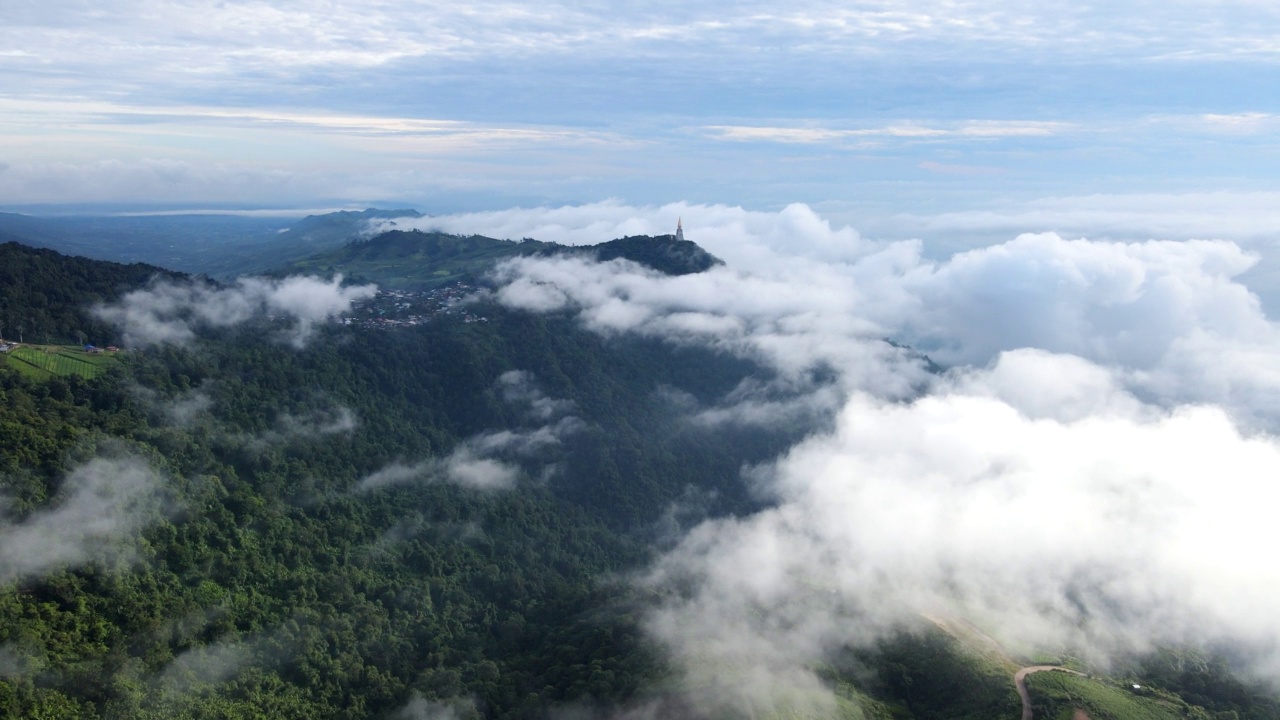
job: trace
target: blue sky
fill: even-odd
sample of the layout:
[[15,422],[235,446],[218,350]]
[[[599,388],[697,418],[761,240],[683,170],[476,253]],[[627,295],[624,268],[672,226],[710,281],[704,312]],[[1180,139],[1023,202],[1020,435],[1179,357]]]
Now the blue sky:
[[[1237,207],[1243,193],[1268,193],[1254,205],[1272,205],[1280,118],[1280,6],[1253,0],[1089,3],[943,0],[769,3],[649,2],[645,3],[389,2],[117,0],[113,2],[11,0],[0,7],[0,192],[9,206],[48,203],[207,204],[302,207],[401,203],[436,213],[616,200],[647,205],[681,201],[772,209],[803,201],[834,219],[883,236],[925,234],[941,219],[995,213],[1007,219],[1064,199],[1139,197],[1140,214],[1162,203],[1170,209]],[[1267,234],[1274,218],[1264,214],[1249,232]]]

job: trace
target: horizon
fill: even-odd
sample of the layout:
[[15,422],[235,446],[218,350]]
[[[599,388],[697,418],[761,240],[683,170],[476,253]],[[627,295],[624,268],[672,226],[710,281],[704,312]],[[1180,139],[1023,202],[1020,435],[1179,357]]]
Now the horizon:
[[[978,246],[1033,231],[1122,239],[1190,239],[1177,223],[1160,221],[1190,206],[1233,215],[1233,226],[1217,237],[1246,242],[1274,236],[1277,226],[1280,98],[1257,92],[1257,79],[1276,71],[1280,10],[1256,2],[1176,3],[1153,15],[1139,2],[1108,4],[923,3],[907,11],[882,0],[835,6],[811,1],[781,14],[764,5],[653,5],[603,11],[568,3],[535,6],[522,3],[331,5],[302,0],[272,7],[234,1],[203,12],[183,0],[154,4],[148,17],[136,0],[123,0],[90,15],[41,6],[0,11],[6,50],[0,57],[0,191],[7,208],[97,207],[305,209],[410,206],[432,215],[619,202],[640,206],[686,203],[776,212],[797,201],[867,236]],[[1092,206],[1148,219],[1119,228],[1079,212]]]

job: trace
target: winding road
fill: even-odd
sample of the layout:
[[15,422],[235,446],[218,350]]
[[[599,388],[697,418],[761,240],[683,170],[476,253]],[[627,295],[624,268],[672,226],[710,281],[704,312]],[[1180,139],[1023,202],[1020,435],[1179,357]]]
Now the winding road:
[[1015,684],[1022,703],[1022,709],[1021,720],[1032,720],[1033,716],[1030,697],[1026,685],[1025,679],[1027,675],[1038,672],[1047,671],[1060,671],[1083,676],[1085,674],[1060,666],[1042,665],[1024,667],[1017,671],[1014,676]]

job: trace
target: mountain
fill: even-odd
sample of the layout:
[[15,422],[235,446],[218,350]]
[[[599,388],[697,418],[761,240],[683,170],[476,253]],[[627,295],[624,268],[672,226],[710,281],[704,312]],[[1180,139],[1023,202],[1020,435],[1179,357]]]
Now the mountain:
[[[242,323],[195,326],[193,340],[123,353],[113,372],[43,378],[0,368],[0,717],[86,719],[708,717],[800,717],[901,719],[1014,717],[1020,705],[1011,672],[1031,659],[1011,657],[973,627],[929,618],[864,648],[830,648],[829,661],[814,669],[824,687],[801,686],[770,705],[737,702],[752,689],[735,667],[710,668],[703,681],[684,677],[645,631],[654,602],[690,590],[633,582],[685,529],[707,518],[733,523],[772,501],[754,492],[744,468],[759,467],[816,429],[805,420],[769,425],[696,423],[691,413],[776,378],[756,363],[706,348],[631,335],[595,335],[566,314],[530,314],[475,298],[469,308],[484,323],[445,313],[423,325],[387,330],[331,322],[314,324],[305,346],[281,340],[287,302]],[[1237,679],[1224,659],[1164,650],[1115,669],[1115,677],[1038,673],[1029,677],[1038,717],[1070,717],[1078,707],[1094,718],[1280,718],[1275,692]],[[178,316],[190,278],[148,266],[121,266],[3,244],[0,271],[12,268],[4,308],[28,314],[41,307],[54,328],[96,302],[127,302],[131,318],[160,323]],[[388,261],[392,247],[407,261],[479,263],[513,246],[539,252],[669,258],[663,237],[583,249],[408,233],[370,247],[351,246],[353,261]],[[187,299],[189,315],[244,308],[233,285]],[[833,699],[827,706],[809,702],[821,690]]]
[[0,212],[0,238],[80,256],[126,264],[144,262],[178,271],[222,277],[233,276],[255,266],[257,256],[265,249],[276,243],[281,230],[290,222],[284,219],[219,215],[93,216],[37,217]]
[[118,299],[124,292],[143,286],[154,278],[179,278],[180,274],[144,263],[122,264],[65,256],[52,250],[32,248],[16,242],[0,243],[0,337],[38,342],[75,343],[83,335],[88,341],[103,345],[120,341],[116,329],[88,313],[90,305]]
[[[0,533],[0,713],[8,717],[144,718],[253,716],[382,718],[417,696],[470,703],[488,717],[536,717],[576,702],[625,703],[652,691],[666,671],[628,609],[636,598],[607,578],[646,561],[656,526],[673,503],[697,501],[698,512],[722,514],[752,506],[738,468],[784,448],[784,433],[676,431],[670,391],[711,402],[761,370],[733,357],[641,339],[614,342],[584,331],[573,320],[480,307],[489,322],[467,324],[458,319],[395,332],[325,325],[307,350],[294,352],[274,339],[269,318],[240,329],[208,330],[197,346],[129,353],[120,372],[90,380],[73,377],[41,383],[0,366],[0,495],[7,498]],[[80,277],[114,278],[120,267],[10,247],[43,268],[22,291],[27,294],[77,286]],[[467,460],[480,452],[503,452],[501,467],[520,467],[507,491],[485,491],[437,478],[447,457],[478,473],[500,468],[499,461]],[[58,313],[73,314],[82,302],[130,289],[107,282],[111,293],[79,293]],[[132,287],[148,282],[140,268]]]
[[600,261],[607,261],[620,258],[630,260],[670,275],[681,275],[702,272],[724,263],[692,241],[678,240],[672,235],[659,236],[630,236],[587,247],[561,251],[569,254],[581,253]]
[[13,241],[95,259],[124,263],[146,262],[173,270],[225,279],[245,274],[261,273],[289,262],[335,248],[366,233],[370,220],[389,220],[401,217],[421,217],[415,210],[372,210],[345,211],[309,216],[300,219],[210,214],[131,216],[75,216],[39,217],[0,212],[0,241]]
[[602,261],[626,259],[668,274],[678,275],[705,271],[722,262],[691,241],[676,241],[674,236],[632,236],[589,246],[568,246],[532,240],[518,242],[475,235],[465,236],[434,232],[392,230],[370,238],[352,241],[334,250],[298,260],[272,272],[277,275],[293,273],[341,273],[353,281],[372,282],[391,288],[414,290],[428,289],[460,281],[474,281],[501,260],[522,256],[549,256],[584,257]]

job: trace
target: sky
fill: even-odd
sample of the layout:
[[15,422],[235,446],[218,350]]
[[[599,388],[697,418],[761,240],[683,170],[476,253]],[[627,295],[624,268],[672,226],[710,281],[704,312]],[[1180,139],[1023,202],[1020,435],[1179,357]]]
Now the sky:
[[923,237],[947,250],[1040,230],[1132,238],[1213,233],[1214,228],[1151,218],[1165,211],[1228,214],[1233,239],[1269,235],[1276,225],[1279,98],[1273,81],[1280,56],[1280,7],[1258,0],[1040,2],[939,0],[761,3],[392,2],[117,0],[111,2],[10,0],[0,9],[0,196],[10,208],[65,203],[127,204],[135,207],[315,207],[411,206],[432,214],[606,201],[661,205],[681,201],[775,211],[799,201],[866,234],[887,239]]

